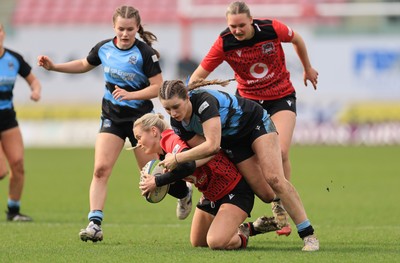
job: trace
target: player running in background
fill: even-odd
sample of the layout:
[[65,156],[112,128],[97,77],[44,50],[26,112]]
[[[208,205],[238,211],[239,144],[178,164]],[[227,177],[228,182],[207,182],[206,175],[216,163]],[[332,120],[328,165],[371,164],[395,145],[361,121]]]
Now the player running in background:
[[[144,196],[153,191],[158,187],[169,184],[181,179],[186,180],[194,184],[203,195],[197,205],[192,222],[190,238],[191,244],[195,247],[209,247],[213,249],[224,249],[229,250],[233,249],[246,248],[250,232],[245,228],[238,229],[239,225],[249,216],[254,204],[254,194],[233,163],[228,159],[223,151],[219,151],[216,155],[199,161],[179,162],[175,159],[176,169],[156,177],[144,174],[144,179],[140,184],[140,188]],[[149,154],[158,154],[160,160],[164,159],[167,154],[171,154],[176,157],[176,154],[189,150],[189,146],[171,129],[161,114],[148,113],[134,122],[134,134],[140,146]],[[261,233],[277,230],[278,226],[273,217],[255,222],[252,228]]]
[[[141,18],[138,10],[130,6],[121,6],[116,9],[113,18],[113,25],[116,37],[99,42],[93,47],[86,58],[59,64],[54,64],[48,56],[38,56],[38,65],[50,71],[69,73],[85,73],[102,64],[103,68],[105,84],[104,88],[105,92],[102,101],[101,126],[96,140],[93,178],[90,187],[90,211],[88,215],[89,223],[87,227],[79,232],[80,239],[84,241],[90,240],[94,242],[103,240],[103,233],[101,226],[103,219],[103,213],[107,192],[107,183],[119,155],[124,146],[126,137],[134,147],[137,142],[132,132],[133,123],[136,119],[153,110],[153,104],[150,99],[156,97],[163,81],[159,60],[159,53],[152,47],[152,43],[157,40],[156,36],[149,31],[145,31],[141,23]],[[157,155],[148,155],[140,148],[133,149],[140,170],[149,160],[156,159]],[[186,185],[182,181],[182,191],[174,197],[185,199],[191,193]],[[178,215],[182,218],[190,213],[190,203],[185,215]],[[144,42],[136,38],[137,32]]]
[[255,102],[220,91],[203,89],[193,90],[199,87],[212,84],[220,84],[227,85],[226,81],[200,81],[192,82],[187,88],[181,80],[165,81],[159,93],[159,98],[163,107],[171,117],[171,125],[176,133],[192,148],[172,156],[168,156],[160,163],[170,170],[175,168],[177,162],[186,162],[201,159],[213,155],[221,148],[225,150],[228,156],[235,164],[254,192],[260,197],[265,190],[261,188],[261,182],[266,181],[281,200],[296,225],[300,237],[304,242],[303,251],[314,251],[319,250],[319,242],[314,234],[314,230],[307,216],[299,195],[295,188],[284,176],[278,135],[273,122],[270,118],[268,112]]
[[0,23],[0,179],[2,179],[8,174],[7,161],[10,170],[8,202],[7,221],[32,221],[31,217],[20,213],[20,202],[22,195],[25,180],[24,161],[24,148],[22,135],[16,118],[16,114],[13,103],[13,90],[18,75],[22,76],[30,86],[31,90],[31,100],[35,101],[39,101],[41,96],[41,84],[31,70],[31,66],[26,62],[20,54],[4,47],[4,43],[5,35],[4,26]]
[[[226,12],[227,27],[219,36],[209,51],[191,77],[190,81],[204,79],[224,61],[230,65],[234,72],[237,83],[237,95],[255,101],[269,112],[279,134],[279,141],[281,150],[284,173],[287,180],[291,180],[291,166],[289,158],[289,153],[296,120],[296,94],[290,78],[290,74],[286,67],[285,56],[281,43],[285,42],[292,43],[304,69],[303,77],[305,86],[309,80],[316,90],[318,73],[311,65],[305,43],[300,35],[278,20],[260,19],[253,19],[245,2],[236,1],[230,4]],[[286,211],[280,202],[272,202],[272,209],[280,225],[285,226],[280,230],[276,232],[280,235],[289,235],[291,230]]]

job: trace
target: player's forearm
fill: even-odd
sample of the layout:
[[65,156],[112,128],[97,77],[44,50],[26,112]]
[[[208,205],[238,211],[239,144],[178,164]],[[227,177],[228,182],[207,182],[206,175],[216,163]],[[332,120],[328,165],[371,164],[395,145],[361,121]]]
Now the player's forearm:
[[305,42],[304,41],[300,35],[296,34],[295,37],[295,38],[292,43],[297,54],[302,64],[305,71],[310,68],[311,68],[311,64],[309,58]]
[[31,84],[30,82],[30,88],[32,92],[33,93],[38,94],[40,97],[41,91],[41,84],[38,79],[35,78]]
[[189,83],[193,83],[191,82],[201,79],[206,79],[210,73],[211,72],[206,71],[200,64],[197,69],[193,72],[191,76],[190,75]]
[[81,60],[75,60],[64,63],[54,64],[52,68],[49,69],[49,70],[58,72],[67,73],[83,73],[87,72],[93,68],[94,67],[89,66],[89,65],[86,61],[86,64],[83,59]]
[[209,157],[217,153],[220,149],[220,147],[213,147],[209,144],[205,142],[187,151],[182,152],[175,155],[176,161],[179,163],[194,161]]
[[181,163],[173,170],[169,172],[163,174],[159,176],[155,177],[156,186],[158,187],[173,183],[186,177],[193,174],[195,170],[196,166],[195,161],[190,161],[192,162]]
[[158,92],[160,88],[160,85],[158,84],[154,84],[150,85],[144,89],[136,91],[130,92],[129,93],[129,100],[147,100],[155,98],[158,96]]

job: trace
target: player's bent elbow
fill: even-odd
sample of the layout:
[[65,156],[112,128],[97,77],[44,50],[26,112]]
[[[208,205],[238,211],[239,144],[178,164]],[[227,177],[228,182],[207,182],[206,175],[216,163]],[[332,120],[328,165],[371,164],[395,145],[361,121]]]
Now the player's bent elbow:
[[210,156],[214,155],[218,153],[220,149],[220,147],[221,146],[218,145],[210,147],[207,151],[208,156]]

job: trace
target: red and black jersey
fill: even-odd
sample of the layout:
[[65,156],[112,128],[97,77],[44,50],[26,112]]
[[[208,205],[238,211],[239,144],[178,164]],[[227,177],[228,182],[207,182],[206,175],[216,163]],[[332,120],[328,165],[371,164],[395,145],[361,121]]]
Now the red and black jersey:
[[[203,195],[212,201],[216,201],[231,192],[240,180],[242,177],[235,165],[230,161],[223,151],[221,151],[213,157],[209,162],[204,165],[197,168],[192,176],[188,176],[183,179],[194,184]],[[168,129],[161,133],[161,139],[160,144],[165,153],[172,153],[176,154],[190,147],[184,141],[170,129]]]
[[213,45],[201,64],[204,69],[211,72],[225,60],[235,72],[235,78],[238,83],[237,87],[239,94],[243,97],[256,100],[275,100],[287,96],[295,91],[290,79],[290,74],[286,67],[285,56],[281,42],[291,42],[294,36],[294,32],[289,27],[277,20],[258,20],[254,19],[253,26],[255,30],[255,34],[252,39],[240,41],[235,38],[228,28],[223,31]]

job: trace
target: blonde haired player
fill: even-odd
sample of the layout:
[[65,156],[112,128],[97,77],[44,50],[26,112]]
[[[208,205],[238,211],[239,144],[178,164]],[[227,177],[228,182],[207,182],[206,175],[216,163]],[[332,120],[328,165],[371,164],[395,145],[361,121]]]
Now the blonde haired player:
[[[103,232],[101,226],[103,219],[103,214],[107,193],[107,185],[114,166],[127,138],[134,147],[136,143],[132,130],[133,123],[136,119],[153,110],[153,105],[150,99],[156,97],[163,80],[158,58],[158,52],[152,48],[152,43],[157,39],[155,35],[148,31],[144,30],[138,10],[131,6],[120,6],[115,11],[113,17],[113,25],[115,36],[97,43],[91,50],[86,58],[58,64],[54,64],[48,56],[38,56],[38,65],[50,71],[69,73],[85,73],[102,64],[104,79],[104,95],[102,101],[102,106],[100,130],[96,138],[94,168],[92,180],[90,187],[90,210],[88,214],[89,225],[78,233],[82,241],[90,240],[94,242],[103,240]],[[139,168],[141,169],[147,162],[156,157],[144,153],[142,149],[137,148],[133,150]],[[190,213],[190,206],[186,207],[185,215],[177,215],[182,218]],[[143,41],[135,37],[138,33]]]
[[[148,154],[157,154],[162,161],[168,155],[172,155],[175,161],[176,168],[156,177],[144,174],[144,179],[140,184],[141,194],[146,195],[158,187],[183,179],[194,184],[203,195],[198,203],[193,217],[190,236],[191,244],[196,247],[208,247],[212,249],[222,249],[229,250],[233,249],[246,248],[249,236],[248,229],[239,228],[240,224],[249,216],[254,204],[254,194],[235,166],[227,157],[223,151],[219,151],[215,156],[199,161],[180,162],[176,155],[189,149],[188,145],[171,130],[161,114],[148,113],[134,122],[134,133],[140,146]],[[250,226],[263,233],[278,229],[274,217],[261,219]]]
[[[173,170],[177,164],[175,158],[183,162],[201,159],[214,154],[222,148],[227,154],[229,158],[237,167],[257,196],[264,201],[261,197],[270,196],[270,201],[275,200],[274,191],[281,200],[292,219],[295,223],[300,237],[304,242],[303,251],[314,251],[319,250],[319,242],[314,233],[314,229],[307,217],[306,212],[299,195],[294,186],[284,177],[279,140],[276,128],[267,111],[255,102],[219,90],[195,89],[202,86],[220,83],[216,81],[208,81],[200,80],[193,82],[187,86],[180,80],[165,81],[159,93],[160,102],[171,117],[171,125],[176,133],[192,147],[190,150],[176,154],[176,157],[168,156],[161,162],[168,170]],[[222,85],[227,84],[223,80]]]

